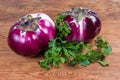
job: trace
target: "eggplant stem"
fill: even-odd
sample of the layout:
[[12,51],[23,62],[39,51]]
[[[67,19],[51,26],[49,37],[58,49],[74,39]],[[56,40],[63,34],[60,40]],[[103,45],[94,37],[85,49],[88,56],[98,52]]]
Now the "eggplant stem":
[[65,11],[60,14],[63,14],[72,15],[75,19],[77,23],[83,18],[86,17],[90,16],[88,14],[89,9],[83,8],[72,8],[69,10]]
[[26,15],[26,16],[19,19],[18,22],[19,24],[18,28],[22,29],[22,32],[29,31],[34,31],[38,28],[39,28],[38,22],[41,18],[42,17],[34,18],[30,15]]

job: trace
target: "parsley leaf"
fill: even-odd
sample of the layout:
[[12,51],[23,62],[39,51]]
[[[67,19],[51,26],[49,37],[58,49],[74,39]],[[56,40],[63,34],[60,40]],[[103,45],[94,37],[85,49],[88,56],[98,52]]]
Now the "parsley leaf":
[[[54,39],[50,39],[48,49],[45,53],[44,55],[44,59],[39,61],[38,64],[42,67],[46,69],[51,69],[51,65],[53,65],[55,67],[59,67],[59,64],[64,63],[68,63],[72,66],[77,65],[75,64],[80,64],[82,66],[86,66],[92,63],[97,62],[103,66],[107,66],[111,63],[107,62],[102,61],[108,56],[112,49],[109,45],[108,47],[108,42],[104,40],[100,37],[96,37],[98,38],[96,39],[94,45],[90,46],[88,45],[92,45],[90,43],[78,42],[69,42],[65,40],[64,41],[64,36],[68,36],[71,31],[70,30],[68,26],[70,26],[65,22],[63,21],[66,16],[67,15],[64,15],[58,14],[55,21],[56,31],[57,31],[56,38]],[[92,48],[95,47],[95,49]]]
[[109,62],[99,61],[97,62],[103,66],[107,66],[111,63]]

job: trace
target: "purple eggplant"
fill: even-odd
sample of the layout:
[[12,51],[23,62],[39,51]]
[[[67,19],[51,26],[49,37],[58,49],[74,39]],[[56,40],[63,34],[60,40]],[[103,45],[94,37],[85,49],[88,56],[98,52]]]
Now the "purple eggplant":
[[64,21],[68,23],[69,24],[69,28],[71,31],[71,33],[66,37],[64,38],[69,41],[74,41],[81,42],[79,41],[87,42],[91,41],[94,37],[98,35],[101,29],[101,22],[97,14],[91,10],[86,8],[72,8],[72,9],[61,12],[61,14],[63,14],[67,15],[64,19]]
[[54,23],[52,19],[47,15],[43,13],[36,13],[34,14],[29,14],[21,18],[16,22],[15,23],[11,28],[8,35],[8,44],[12,50],[18,54],[25,56],[34,56],[38,54],[39,52],[40,51],[46,48],[47,46],[48,48],[48,43],[50,38],[55,38],[55,36],[56,32]]

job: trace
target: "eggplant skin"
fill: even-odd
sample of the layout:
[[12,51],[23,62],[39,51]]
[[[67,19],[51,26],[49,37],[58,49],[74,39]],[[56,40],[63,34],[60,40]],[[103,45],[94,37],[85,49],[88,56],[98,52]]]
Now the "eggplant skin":
[[69,10],[67,10],[62,12],[61,14],[65,14],[67,15],[65,19],[63,20],[69,24],[69,27],[71,31],[71,33],[66,37],[64,38],[68,41],[75,41],[79,42],[81,41],[85,42],[89,42],[100,33],[101,27],[101,22],[97,14],[91,10],[86,8],[73,8]]
[[[37,27],[36,30],[27,30],[27,27],[29,28],[30,26],[22,26],[22,28],[20,28],[21,26],[19,22],[20,21],[16,21],[14,25],[11,28],[8,35],[7,41],[10,48],[16,53],[20,55],[31,57],[38,55],[39,51],[43,50],[48,47],[48,43],[50,38],[55,38],[56,31],[55,30],[55,26],[53,21],[47,14],[41,13],[36,13],[32,14],[28,14],[31,15],[33,19],[36,18],[38,18],[38,20],[36,24],[38,25],[38,29]],[[26,29],[23,33],[23,28],[24,30],[26,27]]]

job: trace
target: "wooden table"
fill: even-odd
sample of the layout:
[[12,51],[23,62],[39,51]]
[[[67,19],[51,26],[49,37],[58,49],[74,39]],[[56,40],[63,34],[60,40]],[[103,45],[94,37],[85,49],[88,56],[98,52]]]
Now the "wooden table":
[[[120,80],[120,0],[0,0],[0,80]],[[7,41],[7,35],[11,25],[13,25],[16,20],[21,17],[29,13],[43,12],[47,14],[53,19],[54,19],[58,12],[74,7],[82,7],[80,6],[89,8],[97,12],[99,15],[102,22],[102,29],[100,34],[103,38],[108,40],[113,49],[110,55],[106,60],[107,61],[111,62],[111,64],[107,67],[103,67],[96,63],[90,65],[86,67],[83,67],[79,65],[77,65],[74,67],[70,67],[70,66],[66,64],[62,64],[61,63],[60,68],[53,68],[50,70],[46,70],[40,67],[37,63],[41,58],[42,57],[33,58],[29,58],[23,57],[14,53],[8,46]]]

